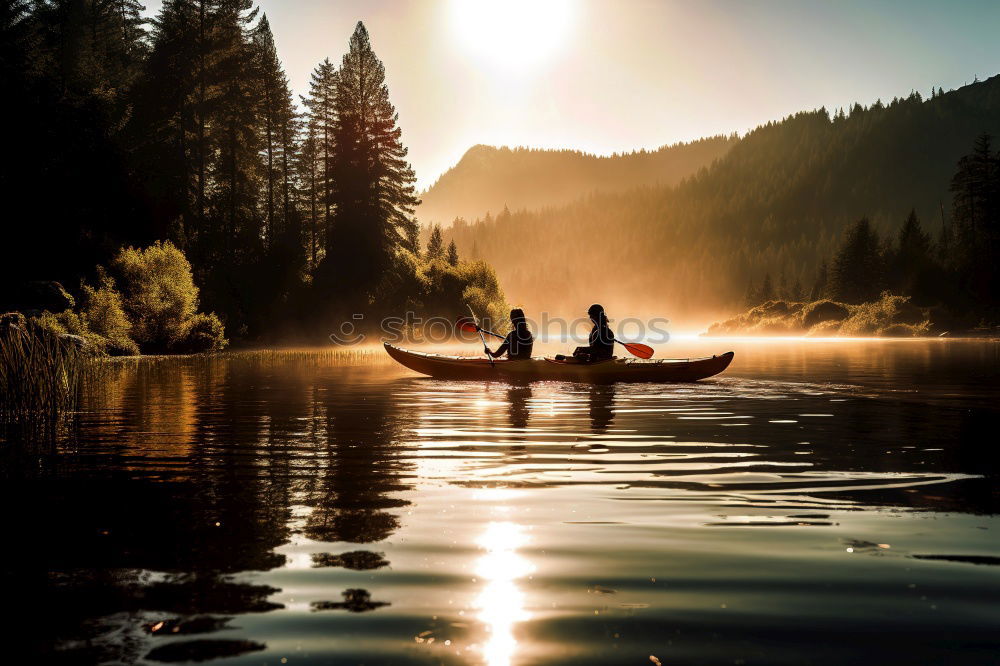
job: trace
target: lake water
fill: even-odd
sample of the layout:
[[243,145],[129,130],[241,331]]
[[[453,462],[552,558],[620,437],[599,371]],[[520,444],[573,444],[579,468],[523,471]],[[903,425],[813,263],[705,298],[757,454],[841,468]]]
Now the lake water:
[[1000,344],[956,341],[672,341],[657,356],[703,355],[736,349],[735,361],[725,375],[695,384],[596,386],[538,383],[522,387],[424,379],[392,364],[380,350],[343,356],[325,350],[119,362],[104,389],[88,397],[76,431],[53,455],[35,456],[6,447],[2,466],[5,518],[6,655],[25,651],[45,661],[147,663],[223,659],[228,664],[984,664],[1000,664],[1000,467],[996,432],[1000,406]]

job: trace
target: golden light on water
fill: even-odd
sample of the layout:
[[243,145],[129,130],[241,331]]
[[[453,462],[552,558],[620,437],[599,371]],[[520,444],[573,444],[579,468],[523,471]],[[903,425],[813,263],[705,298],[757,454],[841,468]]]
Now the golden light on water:
[[489,634],[482,648],[484,663],[490,666],[511,666],[517,647],[514,626],[518,623],[530,619],[530,614],[525,610],[524,597],[516,582],[534,571],[534,566],[516,551],[528,541],[522,526],[509,522],[491,522],[477,542],[486,551],[477,562],[476,573],[486,583],[475,604],[479,612],[477,616],[484,625]]
[[493,0],[453,0],[451,10],[453,29],[463,46],[485,64],[496,70],[516,70],[539,61],[550,55],[564,42],[572,17],[570,0],[507,0],[500,2]]

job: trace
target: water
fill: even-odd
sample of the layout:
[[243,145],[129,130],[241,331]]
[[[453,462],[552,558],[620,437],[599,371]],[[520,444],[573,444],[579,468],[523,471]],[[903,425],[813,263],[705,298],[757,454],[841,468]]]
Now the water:
[[76,434],[53,456],[6,455],[3,463],[5,524],[6,652],[71,663],[181,662],[226,657],[226,664],[916,664],[996,664],[1000,659],[1000,469],[995,432],[1000,401],[1000,346],[990,342],[930,341],[815,342],[811,341],[725,342],[674,342],[661,353],[686,356],[736,349],[736,359],[725,376],[691,385],[489,385],[422,379],[389,363],[382,354],[270,353],[127,362],[117,366],[104,390],[89,397]]

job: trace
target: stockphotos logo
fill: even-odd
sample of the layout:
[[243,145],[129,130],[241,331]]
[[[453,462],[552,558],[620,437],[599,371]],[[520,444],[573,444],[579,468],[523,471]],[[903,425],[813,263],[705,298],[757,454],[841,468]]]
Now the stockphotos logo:
[[[383,318],[378,324],[379,341],[391,343],[423,343],[440,344],[456,340],[469,341],[478,339],[478,334],[458,328],[455,321],[444,317],[421,317],[412,312],[407,312],[404,316]],[[540,319],[525,318],[529,327],[539,341],[586,344],[593,326],[591,320],[582,317],[570,320],[559,317],[550,317],[547,312],[542,312]],[[622,340],[642,340],[649,344],[660,344],[668,342],[671,336],[666,328],[670,321],[665,318],[642,319],[633,317],[620,320],[608,320],[616,338]],[[348,320],[343,321],[337,329],[328,336],[331,341],[339,345],[358,345],[367,341],[374,328],[365,325],[365,316],[357,312]],[[481,323],[483,329],[489,330],[494,323],[485,318]]]

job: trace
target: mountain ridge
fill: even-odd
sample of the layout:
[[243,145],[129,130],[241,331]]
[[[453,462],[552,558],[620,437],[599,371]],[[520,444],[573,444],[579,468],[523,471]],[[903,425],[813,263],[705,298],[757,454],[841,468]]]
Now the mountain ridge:
[[443,174],[421,196],[422,201],[416,215],[422,223],[448,224],[457,217],[472,220],[489,212],[496,216],[505,206],[513,210],[538,208],[564,204],[591,193],[619,191],[639,185],[672,185],[704,168],[726,153],[738,140],[735,135],[708,137],[689,142],[666,145],[654,150],[640,150],[603,156],[572,149],[544,149],[477,144],[469,148],[458,162]]
[[819,264],[830,257],[846,226],[866,216],[883,235],[895,234],[912,207],[936,238],[951,200],[949,184],[959,158],[971,151],[975,138],[984,133],[1000,136],[1000,75],[925,99],[918,94],[829,114],[826,109],[799,112],[749,131],[721,157],[675,186],[637,187],[626,191],[594,194],[557,208],[517,211],[457,226],[448,233],[463,254],[482,258],[494,265],[508,298],[531,309],[552,309],[551,294],[559,294],[561,301],[586,305],[594,301],[619,304],[639,314],[711,318],[734,311],[752,280],[759,284],[766,273],[808,286],[814,281]]

